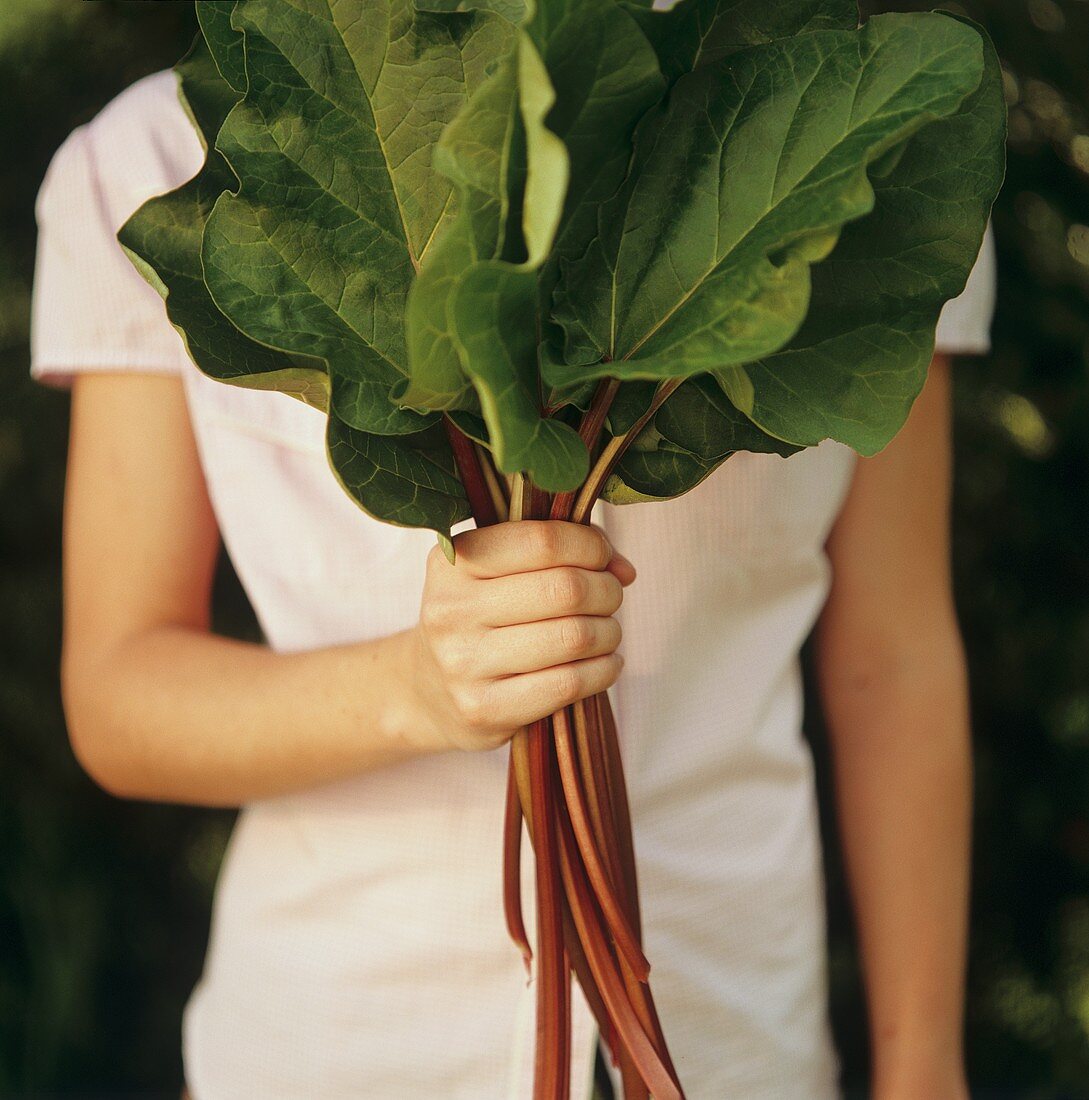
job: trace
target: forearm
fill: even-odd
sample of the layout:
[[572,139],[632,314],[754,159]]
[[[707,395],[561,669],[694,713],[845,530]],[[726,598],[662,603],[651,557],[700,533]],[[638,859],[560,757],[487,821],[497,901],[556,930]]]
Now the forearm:
[[209,604],[220,538],[180,380],[147,374],[81,377],[75,389],[65,502],[63,698],[73,747],[85,768],[102,786],[124,797],[228,806],[336,780],[417,756],[449,751],[490,751],[506,744],[517,730],[572,703],[607,689],[620,673],[620,627],[614,616],[635,570],[592,526],[529,520],[456,535],[456,567],[436,546],[430,554],[415,627],[375,641],[285,655],[211,634]]
[[838,811],[850,885],[855,905],[869,1004],[877,1095],[949,1096],[952,1077],[960,1072],[968,883],[971,782],[967,695],[962,653],[954,625],[902,652],[885,666],[873,661],[867,672],[838,678],[824,691],[831,729]]
[[65,669],[65,702],[73,744],[84,766],[101,785],[124,797],[207,805],[235,805],[342,778],[437,750],[417,712],[407,674],[409,633],[368,642],[288,654],[186,628],[170,626],[141,631],[91,663],[68,662]]

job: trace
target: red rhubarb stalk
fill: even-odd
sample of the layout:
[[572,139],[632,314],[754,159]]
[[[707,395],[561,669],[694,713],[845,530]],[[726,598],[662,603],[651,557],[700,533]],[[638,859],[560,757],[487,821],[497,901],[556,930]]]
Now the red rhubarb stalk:
[[602,911],[608,929],[631,971],[641,982],[647,979],[650,968],[618,898],[594,836],[579,775],[574,745],[567,713],[561,710],[553,716],[555,747],[563,791],[571,824],[595,899]]
[[627,895],[633,902],[634,911],[628,914],[634,927],[641,932],[637,875],[629,804],[618,735],[610,701],[606,693],[600,693],[594,700],[600,719],[591,729],[591,736],[596,738],[601,750],[595,754],[596,759],[603,763],[605,771],[604,788],[610,795],[614,831]]
[[479,455],[472,441],[464,435],[449,416],[444,415],[442,421],[472,513],[478,527],[489,526],[499,522],[499,514],[485,475]]
[[562,913],[551,742],[548,720],[542,720],[515,736],[528,738],[531,779],[531,808],[534,838],[537,900],[537,951],[536,958],[537,1008],[534,1100],[567,1100],[569,1095],[570,1057],[569,1029],[570,1009],[567,980],[567,957],[563,948]]
[[628,1051],[655,1100],[683,1100],[683,1093],[668,1062],[644,1028],[629,999],[629,995],[609,946],[602,923],[579,860],[577,846],[568,823],[561,817],[557,821],[560,845],[560,864],[568,901],[593,976],[618,1033],[619,1040]]
[[521,848],[523,815],[514,768],[509,766],[504,821],[504,861],[503,890],[504,912],[508,934],[520,951],[526,969],[527,977],[531,976],[532,952],[525,927],[521,902]]
[[[616,732],[606,695],[600,695],[517,733],[511,742],[504,828],[504,907],[509,933],[537,978],[537,1015],[534,1100],[568,1100],[571,1054],[571,974],[573,969],[622,1077],[625,1100],[684,1099],[646,982],[649,965],[642,951],[630,817]],[[667,383],[660,386],[650,410],[624,436],[612,440],[598,453],[581,491],[550,498],[521,476],[514,477],[508,498],[486,452],[463,435],[449,418],[444,419],[458,469],[479,527],[505,519],[548,517],[587,523],[591,509],[624,451],[674,387]],[[522,914],[520,871],[521,826],[523,817],[534,848],[537,901],[537,951],[532,957]],[[612,379],[600,384],[581,426],[582,438],[593,456],[618,384]]]

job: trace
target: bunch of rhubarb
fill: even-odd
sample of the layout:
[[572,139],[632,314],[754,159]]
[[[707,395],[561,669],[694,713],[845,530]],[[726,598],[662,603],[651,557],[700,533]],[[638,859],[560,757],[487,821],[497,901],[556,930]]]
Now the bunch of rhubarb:
[[[286,392],[325,412],[331,472],[363,509],[384,522],[433,528],[452,555],[451,525],[549,517],[587,523],[594,504],[663,500],[688,491],[738,450],[788,455],[829,437],[871,455],[897,432],[926,376],[939,309],[966,284],[1003,171],[1004,110],[998,62],[983,32],[946,14],[886,15],[860,25],[853,0],[682,0],[667,12],[633,0],[197,0],[201,36],[177,68],[181,94],[208,150],[203,170],[184,186],[145,205],[121,230],[121,242],[159,292],[197,367],[225,383]],[[571,974],[578,980],[623,1078],[625,1098],[683,1096],[654,1006],[642,944],[635,857],[618,737],[606,695],[580,702],[517,734],[511,745],[505,844],[505,898],[509,930],[534,971],[538,1011],[535,1098],[552,1100],[568,1093]],[[518,866],[524,820],[536,854],[535,954],[522,919]]]

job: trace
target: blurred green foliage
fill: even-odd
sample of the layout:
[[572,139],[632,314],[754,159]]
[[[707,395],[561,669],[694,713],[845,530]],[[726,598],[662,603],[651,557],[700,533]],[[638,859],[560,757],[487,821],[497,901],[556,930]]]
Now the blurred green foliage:
[[66,742],[58,688],[60,624],[60,507],[64,473],[67,399],[28,380],[28,310],[35,235],[33,203],[50,156],[67,134],[138,77],[174,62],[195,32],[191,4],[84,2],[76,0],[5,0],[0,7],[0,128],[7,153],[0,161],[0,450],[0,847],[0,1095],[71,1093],[110,1096],[137,1090],[176,1098],[180,1081],[179,1010],[198,975],[207,929],[209,892],[230,820],[219,814],[116,802],[93,787],[74,762]]
[[[958,595],[972,669],[978,776],[977,844],[969,1032],[971,1075],[977,1095],[1049,1099],[1089,1097],[1089,213],[1089,0],[977,0],[957,6],[988,26],[1003,58],[1011,113],[1009,178],[994,215],[1001,271],[994,355],[958,364],[956,550]],[[211,888],[230,823],[229,814],[114,802],[83,777],[66,744],[57,680],[60,640],[60,523],[67,399],[28,381],[28,309],[34,245],[33,201],[50,156],[66,135],[134,79],[174,62],[194,32],[189,3],[56,0],[5,0],[0,7],[0,130],[9,137],[0,169],[0,638],[0,1095],[178,1095],[180,1009],[200,971]],[[848,1085],[861,1090],[866,1066],[864,1015],[839,860],[829,845],[834,1018]],[[254,627],[236,583],[225,569],[217,595],[217,624],[252,637]],[[815,713],[810,722],[820,759],[824,742]],[[931,5],[881,3],[883,10]]]

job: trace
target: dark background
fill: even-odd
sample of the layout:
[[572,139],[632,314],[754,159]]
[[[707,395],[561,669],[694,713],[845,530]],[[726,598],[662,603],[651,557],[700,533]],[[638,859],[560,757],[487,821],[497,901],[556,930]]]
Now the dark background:
[[[976,1095],[1027,1098],[1089,1097],[1089,0],[980,0],[959,6],[988,27],[1003,59],[1011,114],[1009,178],[994,215],[1001,275],[992,356],[958,364],[956,538],[958,597],[971,662],[977,751],[977,842],[968,1033],[971,1077]],[[178,1095],[180,1010],[199,973],[213,880],[230,824],[229,814],[114,802],[81,774],[67,746],[57,684],[60,635],[60,533],[67,399],[28,381],[27,335],[34,241],[33,201],[50,156],[66,135],[134,79],[176,61],[194,33],[189,3],[57,0],[4,0],[0,6],[0,243],[0,882],[0,1095]],[[834,845],[828,846],[835,1024],[849,1086],[865,1086],[866,1040],[854,950]],[[252,636],[255,627],[227,567],[216,606],[220,628]],[[823,753],[819,714],[808,719],[819,759]]]

